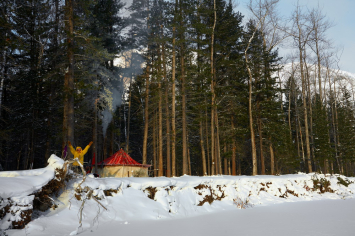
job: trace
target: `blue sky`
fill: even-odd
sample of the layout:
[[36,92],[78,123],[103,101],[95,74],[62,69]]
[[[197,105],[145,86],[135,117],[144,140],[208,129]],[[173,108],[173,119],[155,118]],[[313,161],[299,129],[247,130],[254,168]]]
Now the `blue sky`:
[[[311,9],[319,5],[323,12],[327,16],[328,20],[334,23],[334,25],[328,32],[328,38],[334,42],[335,46],[343,49],[339,65],[341,70],[347,71],[355,74],[355,0],[298,0],[300,6],[304,6],[304,10]],[[295,6],[297,4],[297,0],[280,0],[278,7],[280,14],[285,17],[289,17]],[[236,3],[239,3],[236,10],[241,12],[247,19],[250,14],[245,7],[249,0],[236,0]],[[280,56],[284,56],[282,49],[280,52]]]

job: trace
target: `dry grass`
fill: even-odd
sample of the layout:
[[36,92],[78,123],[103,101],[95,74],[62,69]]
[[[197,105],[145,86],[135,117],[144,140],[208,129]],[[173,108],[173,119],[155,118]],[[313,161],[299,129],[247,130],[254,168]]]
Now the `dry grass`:
[[239,198],[233,199],[233,204],[237,206],[236,207],[239,209],[243,209],[250,208],[253,206],[250,202],[249,204],[249,199],[242,200],[242,199],[238,197]]

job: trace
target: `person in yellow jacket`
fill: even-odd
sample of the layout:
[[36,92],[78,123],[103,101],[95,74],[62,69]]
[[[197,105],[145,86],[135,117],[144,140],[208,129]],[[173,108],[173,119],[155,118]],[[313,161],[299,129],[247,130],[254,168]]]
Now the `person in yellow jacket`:
[[[93,143],[92,141],[86,146],[84,150],[82,150],[82,148],[78,146],[74,149],[70,141],[68,141],[68,146],[69,146],[71,153],[75,156],[72,158],[78,158],[81,164],[83,165],[84,159],[84,155],[86,154],[90,147]],[[79,165],[76,161],[75,163],[74,161],[73,166],[79,166]]]

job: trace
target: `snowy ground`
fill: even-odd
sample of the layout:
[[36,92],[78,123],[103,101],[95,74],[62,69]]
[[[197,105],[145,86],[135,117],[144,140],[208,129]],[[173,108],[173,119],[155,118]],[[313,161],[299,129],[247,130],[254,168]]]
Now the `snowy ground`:
[[[267,236],[271,235],[350,236],[355,235],[355,183],[355,178],[347,178],[343,176],[329,176],[310,174],[297,174],[281,176],[225,176],[199,177],[185,176],[177,178],[94,178],[90,175],[81,187],[87,186],[94,189],[94,195],[100,199],[101,206],[91,198],[85,201],[82,224],[79,228],[79,210],[83,201],[75,199],[73,189],[82,181],[79,178],[68,183],[68,189],[54,199],[59,208],[43,212],[34,212],[32,221],[22,230],[7,230],[6,235],[17,236],[34,235],[38,236],[57,235],[80,235],[87,236],[106,235],[167,235],[171,236],[202,235],[258,235]],[[0,172],[0,212],[1,210],[1,199],[11,199],[18,202],[30,202],[32,198],[27,196],[31,189],[36,192],[54,176],[54,168],[61,164],[61,160],[52,156],[48,167],[39,170],[23,172]],[[0,230],[8,227],[8,219],[16,217],[9,214],[0,221]],[[321,184],[315,185],[316,181],[325,181],[330,184],[330,189],[322,188]],[[339,177],[351,184],[347,186],[339,183]],[[105,196],[106,190],[115,190],[111,196]],[[238,203],[244,204],[248,202],[245,209],[238,208]],[[81,198],[85,199],[87,193],[81,192]]]
[[257,236],[279,236],[283,235],[294,236],[353,236],[355,233],[355,199],[349,200],[330,200],[306,202],[288,203],[262,207],[257,207],[244,210],[232,210],[192,217],[170,220],[155,220],[116,222],[101,222],[95,227],[89,230],[83,231],[80,235],[86,236],[101,235],[124,235],[185,236],[228,235]]

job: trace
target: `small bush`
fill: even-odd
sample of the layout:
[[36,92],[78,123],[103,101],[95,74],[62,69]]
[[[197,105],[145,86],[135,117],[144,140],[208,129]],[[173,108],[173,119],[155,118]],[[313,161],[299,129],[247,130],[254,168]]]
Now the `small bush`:
[[318,190],[322,193],[328,192],[332,193],[334,192],[330,187],[331,184],[330,181],[325,178],[320,178],[319,180],[317,176],[313,177],[312,176],[313,184],[313,191],[317,191]]
[[244,202],[241,198],[237,197],[239,198],[233,199],[233,204],[237,206],[236,207],[240,209],[244,209],[252,207],[253,205],[249,203],[249,199],[244,200]]
[[343,178],[339,177],[337,177],[338,181],[337,184],[340,185],[345,185],[343,186],[347,187],[351,184],[354,182],[352,182],[347,179],[344,180]]
[[287,194],[290,194],[296,197],[299,197],[299,195],[292,190],[290,190],[287,188],[286,187],[286,192],[278,197],[283,198],[288,198],[289,195]]
[[[211,205],[215,199],[216,200],[221,201],[225,196],[224,190],[222,188],[222,186],[218,185],[216,186],[217,190],[212,189],[212,187],[208,185],[204,184],[201,184],[193,188],[199,191],[196,191],[197,194],[202,196],[202,194],[200,191],[204,189],[209,189],[210,191],[210,193],[205,195],[203,200],[198,203],[198,207],[199,206],[205,205],[203,204],[207,202]],[[220,196],[216,193],[219,191],[221,193]],[[225,184],[223,187],[226,187]]]
[[153,199],[151,200],[155,200],[155,195],[157,191],[156,187],[148,186],[150,187],[148,187],[143,191],[146,192],[148,194],[148,198]]

